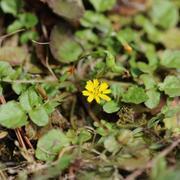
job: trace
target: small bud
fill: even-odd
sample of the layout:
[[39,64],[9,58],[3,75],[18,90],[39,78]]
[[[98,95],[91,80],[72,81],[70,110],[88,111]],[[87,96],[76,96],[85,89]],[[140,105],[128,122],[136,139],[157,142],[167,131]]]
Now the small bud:
[[129,53],[133,52],[132,51],[132,47],[130,45],[126,44],[124,46],[124,50],[128,52]]

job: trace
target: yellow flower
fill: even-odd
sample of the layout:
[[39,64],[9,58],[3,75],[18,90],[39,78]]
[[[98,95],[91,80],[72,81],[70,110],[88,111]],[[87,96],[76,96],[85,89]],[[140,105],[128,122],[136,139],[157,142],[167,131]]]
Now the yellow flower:
[[110,101],[111,99],[110,97],[105,94],[108,94],[112,92],[110,91],[112,90],[108,89],[108,84],[105,82],[101,82],[101,83],[96,79],[92,80],[94,81],[88,80],[90,81],[87,81],[85,88],[87,90],[82,91],[82,92],[84,96],[88,96],[87,101],[89,102],[93,102],[91,101],[96,100],[97,103],[100,103],[100,99],[107,100],[105,101]]

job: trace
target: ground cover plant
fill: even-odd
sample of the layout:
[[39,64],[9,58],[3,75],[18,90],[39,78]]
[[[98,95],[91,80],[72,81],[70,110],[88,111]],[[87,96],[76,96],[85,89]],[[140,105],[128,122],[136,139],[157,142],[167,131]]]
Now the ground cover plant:
[[0,179],[35,180],[57,179],[82,180],[130,180],[137,179],[144,180],[148,179],[155,180],[180,180],[180,175],[180,113],[179,99],[180,91],[180,43],[179,14],[180,4],[178,0],[68,0],[0,0]]

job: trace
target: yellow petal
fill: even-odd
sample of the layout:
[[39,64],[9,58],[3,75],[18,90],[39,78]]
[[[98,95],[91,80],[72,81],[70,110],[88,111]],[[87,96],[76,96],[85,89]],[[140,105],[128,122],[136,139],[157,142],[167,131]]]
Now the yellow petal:
[[95,99],[98,104],[100,103],[100,100],[99,96],[96,96]]
[[99,91],[104,91],[108,88],[108,84],[104,82],[100,84]]
[[85,87],[88,91],[94,91],[94,85],[92,81],[90,80],[88,81],[87,82],[87,83]]
[[112,99],[110,97],[104,94],[100,94],[99,97],[107,101],[110,101]]
[[88,91],[84,90],[83,92],[82,90],[83,95],[85,96],[89,96],[91,93]]
[[103,93],[104,94],[110,94],[111,93],[111,89],[106,89],[108,90],[104,90]]
[[92,94],[87,98],[87,100],[89,103],[93,101],[94,97]]
[[97,88],[99,84],[99,81],[96,79],[93,80],[94,88]]

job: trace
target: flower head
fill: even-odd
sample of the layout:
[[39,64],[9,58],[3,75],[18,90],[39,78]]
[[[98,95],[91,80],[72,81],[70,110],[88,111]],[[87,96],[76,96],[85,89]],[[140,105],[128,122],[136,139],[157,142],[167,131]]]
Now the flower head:
[[110,91],[112,90],[108,89],[108,84],[105,82],[101,82],[101,83],[96,79],[92,80],[94,81],[88,80],[90,81],[87,81],[85,88],[87,90],[82,91],[82,92],[84,96],[88,96],[87,101],[89,102],[93,102],[91,101],[96,100],[97,103],[100,103],[100,99],[102,99],[106,101],[110,101],[112,99],[106,95],[112,92]]

